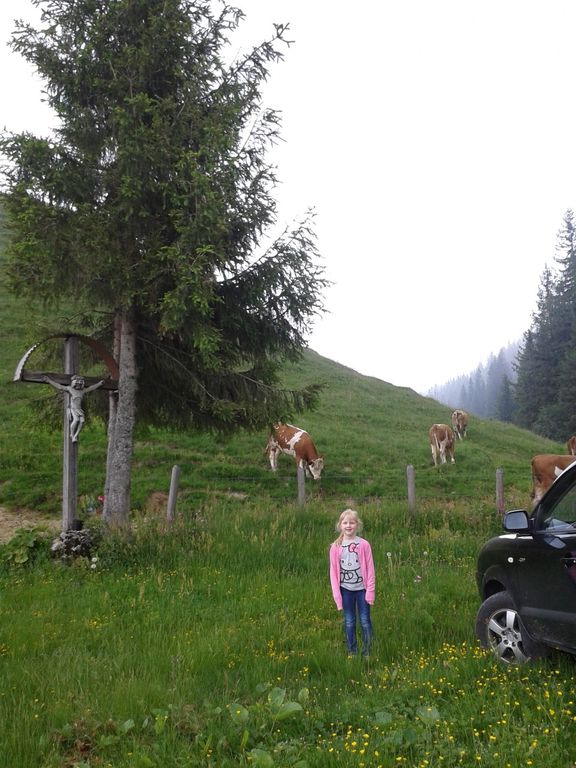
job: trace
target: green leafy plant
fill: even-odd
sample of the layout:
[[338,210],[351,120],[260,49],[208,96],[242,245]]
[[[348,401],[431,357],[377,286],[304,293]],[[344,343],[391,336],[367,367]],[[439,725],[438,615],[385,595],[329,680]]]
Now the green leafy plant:
[[19,528],[11,539],[0,547],[0,562],[6,566],[13,567],[19,567],[27,565],[34,561],[41,552],[47,553],[47,547],[49,539],[49,535],[47,531],[40,526],[35,526],[26,528]]

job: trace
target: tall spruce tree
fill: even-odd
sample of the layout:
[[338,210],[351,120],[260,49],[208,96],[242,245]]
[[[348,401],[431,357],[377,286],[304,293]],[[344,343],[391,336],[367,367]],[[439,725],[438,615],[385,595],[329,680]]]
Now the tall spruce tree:
[[569,209],[564,215],[562,225],[557,234],[555,261],[559,267],[555,276],[548,267],[544,271],[538,293],[537,309],[533,315],[531,328],[525,335],[525,342],[518,356],[515,422],[552,439],[564,439],[576,429],[576,399],[573,394],[573,382],[576,371],[576,246],[576,237],[573,212]]
[[513,422],[515,405],[513,387],[511,382],[507,374],[504,374],[498,395],[495,415],[498,420],[506,422]]
[[561,348],[557,375],[555,379],[556,393],[556,402],[554,428],[554,435],[563,441],[576,431],[576,396],[574,392],[574,383],[576,375],[576,235],[573,210],[568,210],[565,214],[562,226],[558,233],[556,260],[559,266],[559,273],[557,285],[557,322],[560,327],[559,332]]
[[473,414],[480,416],[486,416],[486,387],[484,366],[479,365],[471,376],[469,387],[470,409]]
[[39,28],[18,22],[11,46],[33,65],[44,81],[46,97],[60,124],[52,138],[4,134],[0,146],[7,160],[4,189],[13,235],[8,249],[10,282],[18,294],[46,301],[75,300],[116,353],[120,367],[119,392],[110,409],[105,518],[123,523],[129,511],[132,444],[136,417],[196,429],[262,428],[273,420],[315,404],[319,386],[288,392],[277,386],[280,361],[299,358],[312,320],[322,309],[323,278],[310,214],[275,239],[265,240],[278,218],[273,192],[277,177],[266,153],[279,136],[279,113],[262,107],[261,92],[271,64],[281,59],[287,27],[276,24],[271,38],[230,63],[224,61],[230,39],[244,17],[240,10],[206,0],[33,0],[43,10]]
[[486,370],[485,407],[485,415],[495,418],[498,418],[499,405],[500,395],[503,383],[506,376],[506,361],[503,347],[501,348],[497,356],[492,355],[489,360]]
[[537,307],[532,316],[531,328],[525,332],[523,342],[519,351],[516,368],[517,378],[515,389],[516,406],[515,411],[515,421],[518,425],[538,432],[543,435],[552,437],[548,412],[556,400],[556,390],[554,381],[557,374],[561,343],[559,337],[560,329],[556,318],[557,300],[556,285],[551,269],[546,267],[542,275],[537,297]]

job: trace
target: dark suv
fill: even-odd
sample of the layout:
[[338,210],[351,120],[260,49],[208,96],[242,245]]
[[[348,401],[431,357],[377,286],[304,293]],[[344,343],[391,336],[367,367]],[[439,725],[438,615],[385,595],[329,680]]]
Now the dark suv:
[[491,539],[483,546],[478,556],[476,579],[482,602],[476,618],[476,634],[482,646],[493,650],[498,659],[506,663],[523,662],[546,655],[554,648],[576,655],[576,463],[560,474],[530,515],[524,510],[509,511],[504,517],[503,524],[506,533]]

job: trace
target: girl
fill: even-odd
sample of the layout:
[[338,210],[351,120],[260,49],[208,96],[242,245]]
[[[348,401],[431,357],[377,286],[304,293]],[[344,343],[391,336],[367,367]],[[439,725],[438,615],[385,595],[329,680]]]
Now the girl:
[[344,610],[344,629],[349,654],[355,655],[357,651],[356,628],[356,611],[359,619],[362,638],[362,656],[369,656],[372,637],[372,628],[370,616],[370,606],[374,603],[375,593],[375,573],[371,548],[369,542],[358,535],[362,528],[362,523],[357,512],[351,509],[347,509],[341,514],[336,526],[339,536],[331,545],[329,553],[329,568],[332,591],[337,610]]

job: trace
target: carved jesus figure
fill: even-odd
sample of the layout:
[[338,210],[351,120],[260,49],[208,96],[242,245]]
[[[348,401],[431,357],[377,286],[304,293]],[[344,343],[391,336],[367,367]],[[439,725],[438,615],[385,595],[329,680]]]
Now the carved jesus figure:
[[81,405],[83,396],[87,393],[99,388],[104,383],[104,379],[90,386],[86,387],[84,377],[77,375],[72,375],[70,385],[66,386],[59,383],[47,375],[43,375],[43,380],[51,385],[56,389],[62,391],[67,392],[69,396],[68,403],[68,412],[70,423],[70,437],[73,442],[77,442],[79,433],[85,421],[85,415]]

